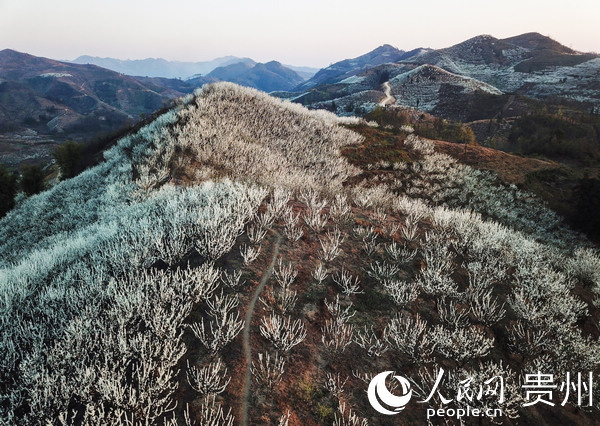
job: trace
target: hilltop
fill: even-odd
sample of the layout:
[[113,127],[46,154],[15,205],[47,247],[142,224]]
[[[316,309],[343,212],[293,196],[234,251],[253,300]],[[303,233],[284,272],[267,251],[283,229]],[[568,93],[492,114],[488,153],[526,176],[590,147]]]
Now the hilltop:
[[493,85],[505,92],[513,92],[538,98],[559,97],[571,98],[600,105],[600,86],[595,76],[600,66],[600,56],[596,54],[577,52],[549,38],[536,33],[528,33],[522,35],[504,39],[497,39],[491,36],[479,36],[445,49],[434,51],[408,60],[416,63],[436,65],[451,72],[471,77]]
[[[560,382],[568,371],[599,371],[597,295],[600,291],[600,256],[592,244],[568,227],[534,195],[518,189],[490,170],[480,170],[440,151],[441,144],[415,136],[408,125],[398,131],[304,107],[229,83],[216,83],[181,100],[172,109],[104,153],[104,162],[23,202],[0,221],[0,351],[6,355],[0,364],[0,417],[14,424],[123,424],[128,422],[158,424],[306,424],[388,424],[389,419],[374,412],[364,392],[373,376],[388,369],[411,379],[415,394],[424,399],[441,367],[445,371],[439,391],[456,397],[457,382],[472,376],[475,388],[494,375],[504,377],[505,400],[489,396],[468,404],[502,409],[504,424],[536,424],[556,422],[594,422],[599,408],[579,409],[574,401],[564,407],[522,407],[527,400],[519,382],[525,373],[544,371]],[[398,417],[405,424],[426,422],[425,405],[411,401]],[[521,168],[543,169],[543,163],[521,162]],[[463,409],[468,401],[455,399],[449,406]],[[429,406],[444,406],[436,397]]]

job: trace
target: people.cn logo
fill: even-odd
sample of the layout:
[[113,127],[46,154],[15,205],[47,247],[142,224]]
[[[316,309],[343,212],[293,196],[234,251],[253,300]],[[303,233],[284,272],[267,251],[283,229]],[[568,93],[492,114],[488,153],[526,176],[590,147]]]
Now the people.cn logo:
[[394,415],[403,410],[410,400],[412,396],[412,391],[410,383],[407,379],[401,376],[393,376],[400,383],[402,390],[402,396],[395,395],[388,390],[385,382],[389,375],[394,373],[391,371],[386,371],[375,376],[371,381],[368,388],[368,398],[370,403],[375,410],[382,414],[389,415]]

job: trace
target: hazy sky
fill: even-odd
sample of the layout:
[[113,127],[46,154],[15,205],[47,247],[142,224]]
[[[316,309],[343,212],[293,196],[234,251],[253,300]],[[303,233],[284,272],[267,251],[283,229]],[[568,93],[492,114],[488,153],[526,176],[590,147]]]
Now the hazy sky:
[[194,0],[0,0],[0,50],[6,48],[56,59],[73,59],[81,54],[126,59],[160,57],[171,60],[202,61],[225,55],[247,56],[259,61],[277,60],[287,64],[321,67],[345,58],[356,57],[386,43],[405,50],[421,47],[443,48],[480,34],[489,34],[501,38],[534,31],[551,37],[576,50],[600,52],[600,0],[554,1],[507,0],[490,2],[479,1],[421,0],[403,1],[357,0],[217,0],[209,2]]

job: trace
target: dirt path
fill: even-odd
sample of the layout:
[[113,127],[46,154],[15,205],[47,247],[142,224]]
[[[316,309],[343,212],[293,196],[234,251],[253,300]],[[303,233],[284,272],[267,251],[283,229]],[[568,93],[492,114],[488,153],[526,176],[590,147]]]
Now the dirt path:
[[383,84],[385,88],[385,93],[386,97],[378,104],[381,106],[385,106],[395,101],[394,97],[391,96],[391,86],[388,80]]
[[244,385],[242,393],[241,416],[241,420],[240,424],[243,426],[248,426],[248,415],[249,397],[251,385],[251,367],[252,357],[250,343],[250,329],[253,315],[256,303],[260,295],[271,275],[279,254],[279,250],[282,240],[282,236],[275,230],[277,237],[271,262],[268,269],[264,273],[258,286],[254,293],[252,298],[248,306],[245,319],[245,325],[243,331],[243,347],[246,366]]

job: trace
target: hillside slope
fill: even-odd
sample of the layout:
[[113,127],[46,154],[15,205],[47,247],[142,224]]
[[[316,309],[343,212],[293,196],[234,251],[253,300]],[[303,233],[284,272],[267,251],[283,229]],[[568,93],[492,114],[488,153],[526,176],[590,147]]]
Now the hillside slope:
[[[374,130],[359,119],[341,119],[326,111],[313,111],[231,83],[216,83],[184,99],[176,107],[105,153],[104,163],[24,201],[0,221],[0,354],[0,419],[9,424],[229,424],[233,423],[307,425],[332,424],[389,424],[389,418],[372,410],[365,391],[374,375],[391,370],[411,379],[415,395],[397,419],[404,424],[426,423],[426,408],[500,408],[505,424],[549,424],[553,422],[593,422],[599,412],[597,405],[579,410],[576,400],[564,407],[529,407],[520,381],[526,373],[548,372],[560,383],[567,371],[599,372],[597,299],[600,292],[600,255],[533,196],[499,181],[495,174],[470,167],[436,151],[435,143],[412,136],[408,127],[388,141],[359,135]],[[493,393],[468,400],[456,397],[465,379],[476,389],[494,375],[503,377],[504,399]],[[454,400],[446,404],[436,397],[427,404],[420,404],[442,369],[438,391]],[[555,401],[565,396],[556,388]]]
[[0,78],[3,94],[0,105],[0,115],[3,125],[18,128],[24,125],[35,125],[38,130],[68,131],[73,127],[81,126],[83,120],[94,121],[100,126],[101,122],[124,121],[142,113],[150,113],[161,107],[166,100],[184,93],[174,88],[158,85],[147,79],[145,85],[138,80],[92,65],[84,65],[70,64],[33,56],[9,50],[0,51]]
[[[57,144],[67,139],[82,141],[91,139],[99,135],[111,133],[139,120],[141,116],[149,115],[167,104],[173,99],[193,91],[196,86],[177,80],[159,78],[131,77],[93,65],[70,64],[8,50],[0,51],[0,150],[2,154],[2,163],[16,167],[24,161],[47,162],[50,158],[50,154]],[[215,80],[202,78],[194,82],[199,85]]]

